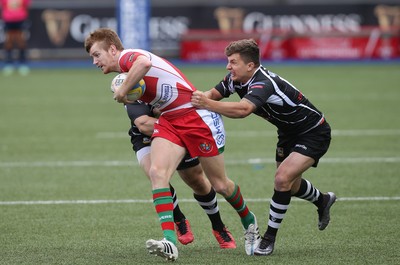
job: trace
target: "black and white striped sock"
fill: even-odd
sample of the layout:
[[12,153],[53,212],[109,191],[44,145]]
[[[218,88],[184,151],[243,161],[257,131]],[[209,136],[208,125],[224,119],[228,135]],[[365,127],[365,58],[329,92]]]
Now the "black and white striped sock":
[[323,196],[321,192],[318,189],[313,186],[311,182],[305,179],[302,179],[300,186],[300,187],[297,193],[293,195],[297,197],[308,201],[312,203],[318,207],[320,206],[323,200]]
[[193,194],[194,197],[206,213],[211,221],[213,230],[220,231],[224,228],[224,225],[221,219],[218,204],[215,190],[212,188],[209,194],[205,195],[201,195]]
[[179,202],[174,188],[170,183],[170,189],[172,196],[173,203],[174,209],[173,207],[174,222],[180,222],[184,219],[186,219],[185,215],[184,215],[180,209],[178,202]]
[[285,191],[283,192],[275,190],[271,201],[270,204],[269,218],[267,231],[266,232],[264,236],[265,237],[275,238],[279,228],[283,220],[290,203],[291,199],[291,191]]

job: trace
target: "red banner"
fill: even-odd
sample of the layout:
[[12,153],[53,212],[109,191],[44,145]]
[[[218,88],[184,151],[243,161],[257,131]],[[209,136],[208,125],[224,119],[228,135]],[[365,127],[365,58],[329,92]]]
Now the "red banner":
[[303,35],[277,32],[261,34],[248,34],[240,36],[236,33],[227,35],[219,32],[211,31],[207,33],[203,31],[190,32],[182,38],[181,47],[181,58],[190,61],[212,61],[225,60],[224,50],[230,41],[245,38],[253,38],[258,42],[262,59],[276,60],[293,59],[341,59],[345,60],[362,59],[391,59],[400,57],[400,36],[396,31],[384,32],[378,28],[368,28],[358,33],[347,34],[343,33],[315,34],[305,34]]

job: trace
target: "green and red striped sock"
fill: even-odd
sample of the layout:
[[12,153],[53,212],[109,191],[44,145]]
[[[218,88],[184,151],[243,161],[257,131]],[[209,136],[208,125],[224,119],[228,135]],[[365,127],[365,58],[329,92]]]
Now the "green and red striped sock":
[[160,189],[156,189],[152,191],[153,195],[153,203],[157,212],[163,233],[165,239],[177,245],[177,240],[174,229],[173,208],[173,202],[171,192],[169,188],[162,188]]
[[251,213],[250,212],[245,202],[241,193],[240,188],[237,184],[235,184],[235,188],[233,193],[230,196],[225,198],[237,212],[241,218],[242,225],[243,225],[245,229],[247,229],[249,225],[255,222],[253,214]]

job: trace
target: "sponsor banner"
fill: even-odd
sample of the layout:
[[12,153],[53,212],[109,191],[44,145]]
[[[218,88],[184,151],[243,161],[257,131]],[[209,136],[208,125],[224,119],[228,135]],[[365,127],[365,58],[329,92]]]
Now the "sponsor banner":
[[[39,9],[31,8],[30,13],[29,20],[26,26],[29,37],[28,45],[30,49],[80,48],[83,49],[83,43],[88,34],[92,31],[100,27],[108,27],[116,29],[117,23],[115,16],[115,9],[105,8],[85,8],[51,9]],[[4,32],[1,32],[0,37],[2,43],[4,40]]]
[[187,33],[183,38],[181,42],[180,57],[182,59],[190,61],[216,61],[225,60],[224,51],[225,47],[232,41],[239,39],[243,39],[252,38],[259,39],[259,34],[248,34],[241,31],[237,31],[227,34],[223,34],[218,30],[195,30]]
[[[353,59],[391,59],[400,57],[400,40],[399,35],[382,31],[379,27],[365,29],[358,33],[346,34],[342,33],[338,34],[295,34],[278,32],[274,33],[254,34],[240,37],[236,39],[249,38],[253,38],[259,43],[261,58],[271,60],[298,59],[344,59],[348,60]],[[191,38],[183,39],[181,49],[181,58],[188,61],[215,61],[226,60],[224,53],[225,47],[232,41],[237,34],[227,35],[223,38],[219,32],[197,33],[190,34]],[[208,35],[208,38],[201,37]]]
[[[182,6],[171,5],[153,6],[147,6],[148,13],[140,10],[146,10],[146,4],[149,0],[121,0],[119,5],[117,0],[108,6],[85,7],[84,3],[63,8],[49,9],[34,4],[30,12],[29,39],[29,49],[51,51],[52,56],[87,56],[83,50],[83,43],[86,36],[92,31],[100,27],[108,27],[118,30],[118,24],[126,46],[146,47],[146,39],[151,50],[163,56],[179,57],[182,39],[183,55],[189,50],[197,49],[196,45],[209,47],[209,53],[215,51],[218,45],[225,46],[226,41],[243,37],[235,32],[258,36],[273,31],[291,32],[293,34],[305,34],[312,33],[316,34],[336,32],[350,34],[357,34],[366,26],[372,26],[379,27],[383,30],[399,24],[400,5],[384,5],[385,0],[381,1],[382,5],[367,4],[323,5],[250,5],[244,4],[240,6],[191,5],[189,2]],[[264,36],[262,42],[275,48],[270,56],[278,58],[285,58],[293,55],[294,51],[285,46],[291,45],[287,37],[278,35],[273,37]],[[222,36],[217,42],[205,34],[200,43],[194,44],[188,39],[194,30],[202,29],[216,31]],[[1,20],[0,23],[0,45],[4,40],[4,34]],[[202,57],[201,50],[184,57]],[[300,56],[312,56],[310,51],[303,50]],[[149,16],[149,23],[143,23],[142,16]],[[317,46],[318,41],[313,38],[313,45]],[[144,37],[146,30],[149,35],[148,39]],[[38,53],[38,58],[43,57],[44,53]],[[185,48],[191,44],[193,48]],[[131,12],[132,8],[139,10]],[[118,23],[119,18],[124,23]],[[383,45],[378,40],[377,45]],[[319,50],[320,54],[326,52]],[[300,47],[302,42],[298,40]],[[132,32],[143,32],[138,34]]]
[[230,40],[210,40],[204,39],[206,40],[201,40],[183,41],[181,47],[180,58],[187,61],[217,61],[226,60],[224,53],[225,47],[229,44]]
[[[159,34],[163,34],[166,38],[160,44],[160,48],[166,41],[170,44],[182,42],[180,53],[182,57],[187,59],[208,57],[218,60],[214,55],[222,51],[225,43],[232,38],[238,39],[242,37],[237,33],[246,33],[255,36],[263,35],[263,42],[276,47],[269,53],[272,58],[285,58],[292,55],[293,51],[286,47],[291,44],[285,36],[268,36],[268,32],[285,32],[289,35],[320,34],[330,34],[343,33],[343,36],[361,33],[366,26],[379,27],[383,30],[394,26],[400,27],[400,5],[384,5],[384,0],[381,5],[372,4],[322,5],[268,5],[216,6],[177,8],[173,10],[167,7],[155,9],[153,15],[157,17],[163,17],[168,15],[170,20],[178,19],[182,24],[178,27],[166,27],[161,23],[155,28]],[[216,30],[220,38],[216,39],[212,34],[208,35],[202,32],[198,35],[198,30]],[[173,32],[177,38],[168,38],[168,32]],[[155,37],[153,49],[159,41]],[[187,49],[192,50],[189,55]]]
[[[387,36],[380,36],[381,32],[378,28],[377,31],[371,31],[370,36],[352,36],[330,37],[316,37],[312,38],[308,37],[299,37],[289,40],[290,45],[289,57],[292,59],[368,59],[372,58],[377,59],[391,59],[400,57],[399,41],[399,37]],[[268,54],[264,54],[264,57],[269,58]]]

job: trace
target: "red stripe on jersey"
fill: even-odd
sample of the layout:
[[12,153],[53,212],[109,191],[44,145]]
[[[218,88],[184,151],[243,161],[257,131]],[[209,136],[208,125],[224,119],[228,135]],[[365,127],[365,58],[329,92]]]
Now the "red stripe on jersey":
[[157,85],[159,78],[150,76],[144,76],[143,78],[145,82],[146,86],[145,92],[141,98],[139,99],[142,101],[148,103],[152,102],[154,100],[157,93]]
[[147,72],[143,78],[146,84],[145,94],[139,99],[142,101],[153,105],[163,111],[164,111],[186,107],[186,108],[191,107],[191,96],[193,92],[197,90],[195,87],[177,67],[167,60],[152,53],[144,50],[136,49],[125,49],[119,60],[121,71],[128,72],[137,58],[142,55],[148,57],[152,64],[151,69]]
[[131,52],[126,52],[119,60],[119,65],[123,73],[124,72],[129,72],[129,70],[132,66],[132,65],[137,58],[137,57],[141,55],[145,56],[145,55],[139,52],[135,51],[129,51]]

